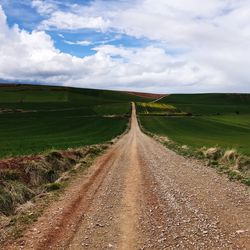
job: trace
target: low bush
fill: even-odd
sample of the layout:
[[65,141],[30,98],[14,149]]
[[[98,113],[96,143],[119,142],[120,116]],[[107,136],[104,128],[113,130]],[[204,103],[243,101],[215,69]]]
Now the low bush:
[[24,159],[12,158],[2,164],[4,168],[0,169],[0,214],[9,215],[13,214],[16,208],[31,199],[36,194],[44,192],[44,188],[48,191],[52,191],[60,189],[69,178],[69,170],[76,171],[74,167],[80,164],[86,165],[89,161],[86,157],[90,157],[91,159],[100,154],[107,146],[106,144],[102,145],[96,145],[78,149],[70,149],[66,151],[61,151],[55,150],[48,152],[43,156],[35,157],[27,157]]
[[246,156],[241,155],[234,149],[224,151],[218,147],[208,148],[204,147],[197,149],[185,146],[186,145],[180,145],[177,143],[168,139],[165,141],[163,136],[158,136],[144,130],[147,134],[151,136],[155,139],[163,144],[170,149],[185,157],[193,157],[205,161],[208,166],[215,168],[218,172],[228,174],[230,180],[236,181],[234,180],[240,181],[246,185],[250,186],[250,158]]
[[20,172],[16,171],[18,170],[8,169],[3,169],[1,170],[0,171],[0,180],[16,180],[20,179]]
[[250,172],[250,158],[245,156],[240,156],[236,161],[236,163],[235,168],[239,170],[239,171],[246,172]]
[[2,213],[6,215],[8,215],[14,212],[15,207],[19,204],[23,204],[25,202],[29,200],[34,196],[34,192],[22,183],[21,182],[13,181],[8,181],[10,182],[5,182],[1,183],[0,188],[0,213]]
[[50,183],[46,185],[46,190],[50,192],[51,191],[59,190],[62,186],[62,184],[60,183]]
[[248,186],[250,186],[250,178],[247,178],[242,181],[242,182]]
[[230,180],[242,180],[242,175],[239,171],[235,170],[231,170],[233,171],[229,171],[228,174]]
[[236,150],[232,149],[231,150],[227,150],[224,154],[221,160],[225,162],[231,162],[236,161],[239,155]]
[[209,148],[204,150],[203,153],[206,158],[213,160],[217,160],[221,158],[222,154],[222,150],[216,147],[212,148]]
[[28,184],[36,187],[48,181],[46,179],[49,168],[49,167],[45,162],[41,161],[37,162],[35,161],[31,161],[26,163],[24,171],[25,171],[26,176]]

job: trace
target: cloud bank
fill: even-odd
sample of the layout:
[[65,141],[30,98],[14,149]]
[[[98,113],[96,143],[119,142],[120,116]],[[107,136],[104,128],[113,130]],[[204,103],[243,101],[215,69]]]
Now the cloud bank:
[[[161,0],[155,1],[151,0],[125,1],[94,1],[86,6],[68,3],[63,9],[56,1],[44,1],[34,0],[32,5],[43,19],[36,29],[30,32],[21,29],[15,24],[12,28],[7,24],[5,11],[0,7],[0,79],[48,83],[54,83],[71,86],[132,90],[170,93],[179,92],[250,92],[250,82],[248,74],[250,62],[250,49],[249,45],[250,31],[250,5],[249,1],[243,0],[234,1],[230,0],[213,0],[206,2],[195,0]],[[73,56],[69,53],[62,53],[56,46],[52,38],[47,32],[51,30],[70,32],[78,32],[82,30],[94,30],[101,33],[114,32],[118,35],[123,34],[139,39],[148,39],[152,43],[139,47],[134,47],[108,44],[92,47],[93,55],[81,57]],[[89,40],[65,41],[69,44],[87,46],[91,44]]]

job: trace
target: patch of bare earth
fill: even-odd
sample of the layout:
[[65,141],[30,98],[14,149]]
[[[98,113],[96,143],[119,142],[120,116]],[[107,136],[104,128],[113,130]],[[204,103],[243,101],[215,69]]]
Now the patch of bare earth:
[[150,93],[134,92],[126,92],[129,94],[141,97],[152,99],[157,99],[167,96],[166,94],[158,94]]
[[224,176],[219,175],[212,169],[206,167],[194,160],[186,159],[167,149],[159,143],[141,132],[137,122],[134,104],[133,106],[131,128],[129,132],[120,139],[102,156],[95,163],[84,176],[76,180],[68,189],[61,199],[53,204],[25,234],[19,241],[7,245],[4,249],[126,249],[130,250],[137,249],[250,249],[250,192],[248,187],[238,183],[232,183]]

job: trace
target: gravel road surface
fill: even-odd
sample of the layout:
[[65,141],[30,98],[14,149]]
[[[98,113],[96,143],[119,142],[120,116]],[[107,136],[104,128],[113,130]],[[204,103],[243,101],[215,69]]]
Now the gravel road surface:
[[6,246],[5,249],[121,249],[128,250],[143,249],[250,249],[250,191],[248,187],[238,183],[232,183],[224,176],[194,160],[187,159],[175,153],[141,132],[137,122],[135,105],[132,104],[131,130],[119,139],[106,153],[97,159],[84,175],[75,180],[57,202],[51,204],[45,212],[39,219],[24,235],[21,239]]

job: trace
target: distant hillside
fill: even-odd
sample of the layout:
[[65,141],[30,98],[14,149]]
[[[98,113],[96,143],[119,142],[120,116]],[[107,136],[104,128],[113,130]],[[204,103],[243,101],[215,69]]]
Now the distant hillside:
[[129,93],[118,91],[103,90],[87,89],[76,88],[66,87],[61,87],[38,85],[10,84],[0,84],[0,107],[19,108],[32,108],[38,109],[64,107],[66,108],[69,107],[90,106],[113,103],[128,103],[132,101],[148,101],[148,99],[140,96],[128,94]]
[[161,103],[165,103],[173,105],[182,111],[191,113],[196,114],[218,114],[235,113],[239,114],[240,113],[250,113],[250,94],[174,94],[165,97],[158,102]]
[[64,149],[102,143],[110,140],[124,131],[127,127],[131,106],[130,102],[135,101],[140,101],[147,102],[151,100],[119,91],[86,89],[37,85],[13,84],[0,84],[0,139],[0,158],[15,155],[37,154],[50,149]]
[[163,97],[167,95],[161,94],[146,93],[138,92],[126,92],[129,94],[141,97],[152,99],[158,99]]

